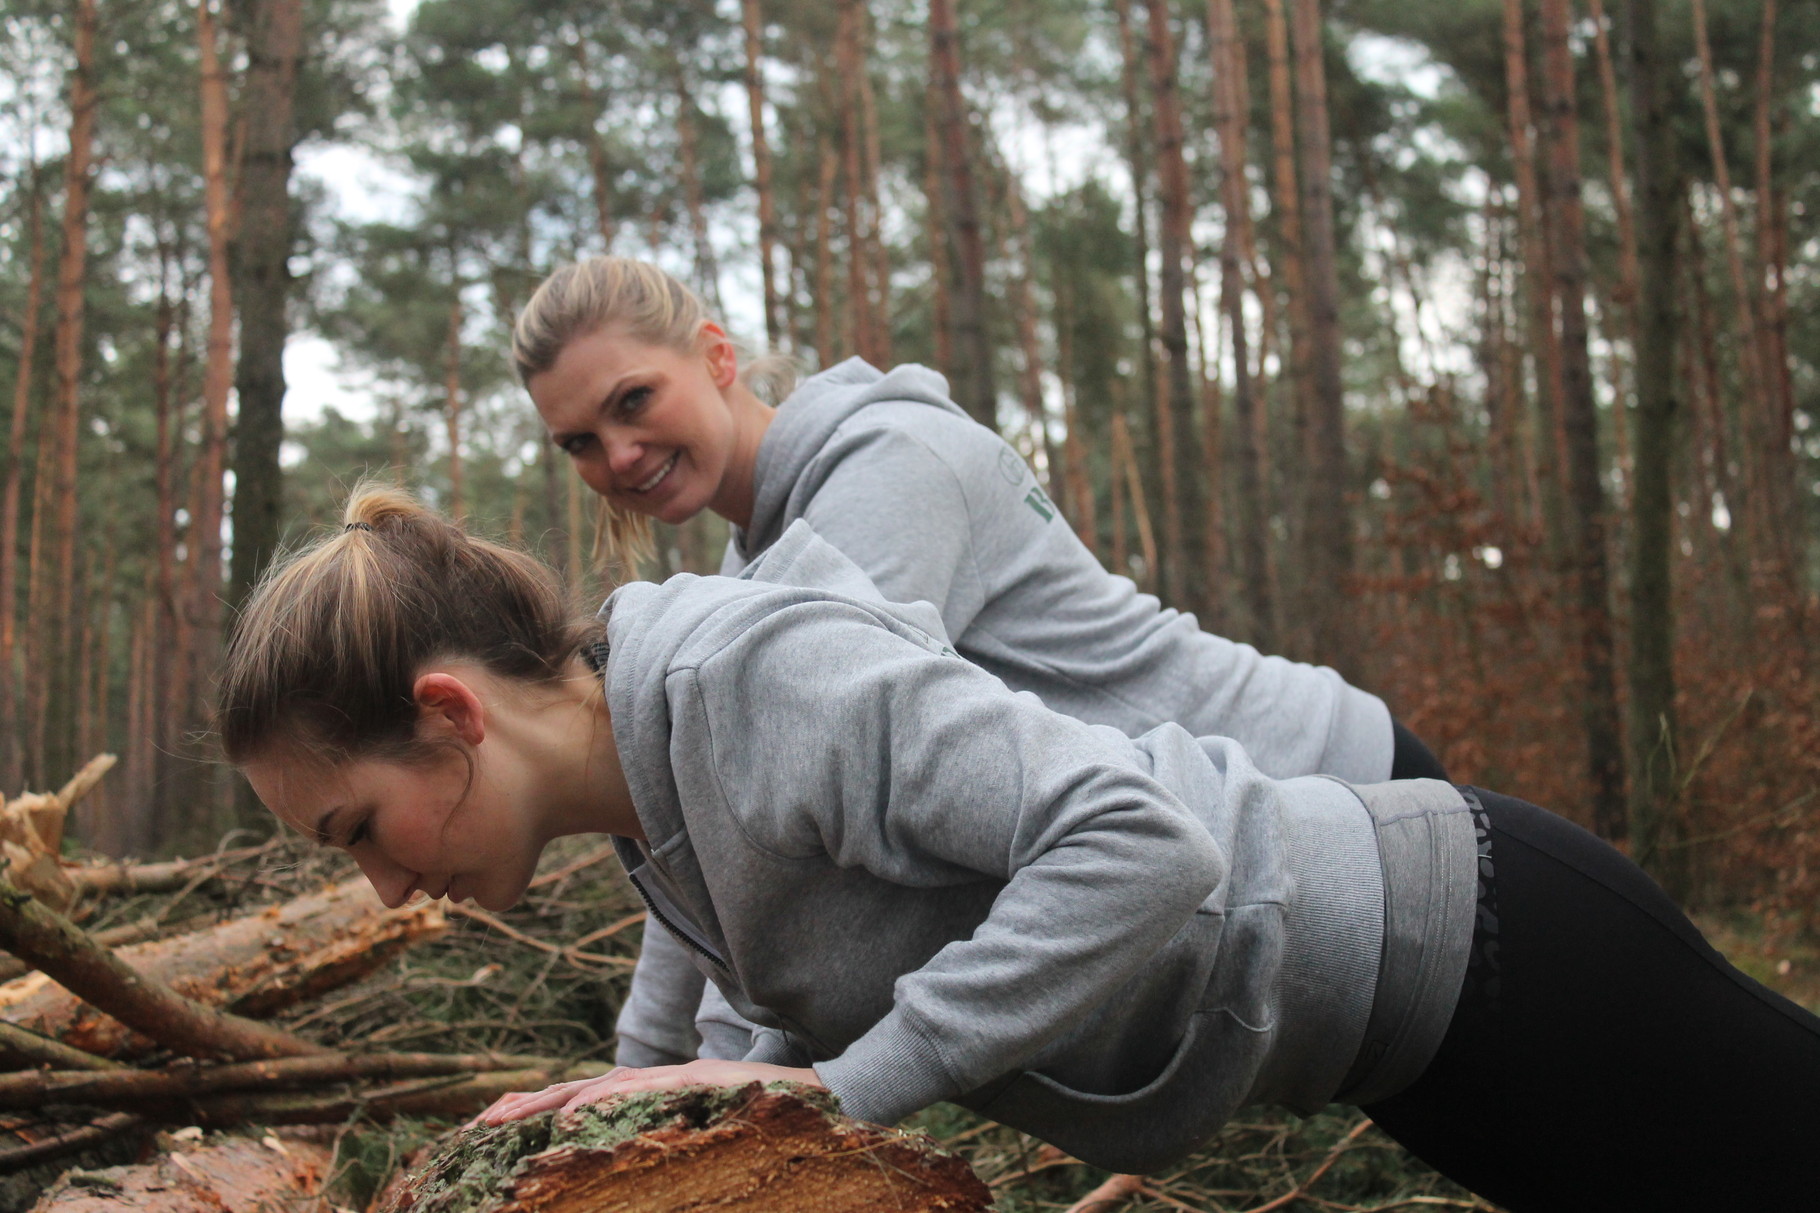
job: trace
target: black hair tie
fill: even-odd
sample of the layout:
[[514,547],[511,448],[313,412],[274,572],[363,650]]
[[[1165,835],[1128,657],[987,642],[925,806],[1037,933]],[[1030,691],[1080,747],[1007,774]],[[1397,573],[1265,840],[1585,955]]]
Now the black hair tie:
[[355,521],[347,524],[344,528],[344,532],[358,529],[363,531],[372,532],[373,528],[369,523],[362,521]]

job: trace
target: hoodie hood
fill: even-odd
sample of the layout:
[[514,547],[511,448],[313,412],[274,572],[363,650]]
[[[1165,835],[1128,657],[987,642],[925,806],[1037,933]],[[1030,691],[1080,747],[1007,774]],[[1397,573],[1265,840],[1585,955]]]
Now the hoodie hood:
[[624,754],[638,756],[623,763],[637,812],[654,849],[682,828],[681,808],[669,761],[671,724],[667,687],[669,674],[723,648],[734,635],[773,612],[799,602],[846,601],[867,611],[891,630],[934,652],[954,655],[938,611],[928,603],[887,602],[864,572],[800,518],[736,578],[679,574],[661,583],[633,582],[616,589],[598,613],[607,626],[609,653],[605,669],[605,687],[616,743]]
[[792,514],[786,507],[808,464],[826,447],[834,431],[867,405],[888,401],[926,404],[968,420],[968,415],[949,398],[949,384],[942,374],[918,364],[902,364],[885,373],[856,356],[807,379],[781,404],[759,447],[754,475],[757,488],[751,522],[746,528],[733,527],[733,543],[742,557],[749,559],[780,539]]

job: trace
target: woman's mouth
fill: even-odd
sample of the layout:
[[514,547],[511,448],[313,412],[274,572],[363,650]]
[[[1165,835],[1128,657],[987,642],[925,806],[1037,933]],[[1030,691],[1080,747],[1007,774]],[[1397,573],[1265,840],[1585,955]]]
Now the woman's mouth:
[[633,493],[646,494],[657,488],[667,477],[676,465],[680,455],[680,450],[673,453],[648,479],[629,487]]

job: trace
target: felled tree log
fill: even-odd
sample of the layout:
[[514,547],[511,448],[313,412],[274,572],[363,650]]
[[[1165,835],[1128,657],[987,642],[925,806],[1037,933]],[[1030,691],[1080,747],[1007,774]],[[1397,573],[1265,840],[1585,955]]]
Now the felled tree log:
[[383,1213],[672,1213],[711,1208],[718,1213],[843,1213],[858,1209],[905,1213],[985,1211],[991,1207],[990,1193],[960,1158],[940,1148],[930,1138],[846,1119],[828,1093],[794,1084],[753,1084],[735,1088],[703,1087],[619,1097],[562,1117],[553,1112],[498,1126],[464,1129],[441,1146],[429,1163],[391,1191]]
[[[364,878],[354,878],[313,894],[180,937],[121,949],[116,953],[128,966],[203,1005],[258,1017],[317,996],[373,972],[401,950],[446,930],[447,920],[437,903],[420,902],[390,911],[378,904]],[[119,1056],[144,1051],[151,1042],[71,994],[42,972],[0,985],[0,1018],[98,1055]]]
[[315,1141],[267,1135],[261,1141],[234,1136],[171,1152],[145,1164],[66,1173],[38,1202],[31,1213],[223,1213],[329,1213],[331,1206],[320,1192],[332,1165],[332,1151]]
[[26,793],[0,806],[0,870],[11,882],[32,893],[58,912],[68,908],[75,895],[75,886],[59,859],[65,824],[70,807],[97,784],[116,761],[113,755],[103,754],[93,759],[57,793]]

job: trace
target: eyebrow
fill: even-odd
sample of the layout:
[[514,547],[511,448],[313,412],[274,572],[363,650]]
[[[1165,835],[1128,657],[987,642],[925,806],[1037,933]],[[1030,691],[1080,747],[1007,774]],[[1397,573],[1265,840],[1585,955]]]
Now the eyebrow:
[[[628,380],[638,375],[640,371],[635,370],[626,372],[613,382],[595,405],[593,416],[597,417],[611,407],[622,392]],[[553,446],[561,447],[570,439],[589,430],[562,430],[549,432],[549,438]]]

